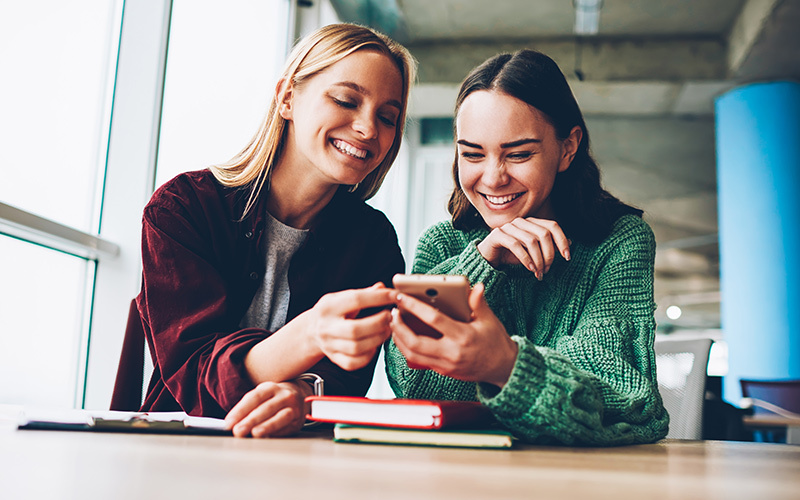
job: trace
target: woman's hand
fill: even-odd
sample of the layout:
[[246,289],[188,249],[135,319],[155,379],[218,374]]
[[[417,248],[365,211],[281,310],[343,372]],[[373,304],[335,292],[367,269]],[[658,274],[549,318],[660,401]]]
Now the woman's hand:
[[501,387],[505,385],[512,371],[517,355],[517,345],[508,335],[502,324],[490,309],[483,296],[484,284],[478,284],[472,290],[469,297],[469,304],[472,311],[472,318],[468,323],[456,321],[423,302],[404,294],[399,294],[397,303],[400,310],[407,311],[443,334],[440,339],[415,334],[403,321],[398,310],[393,310],[391,326],[394,341],[411,367],[431,369],[443,375],[467,381],[486,382]]
[[558,224],[552,220],[529,217],[515,219],[508,223],[493,229],[487,237],[476,246],[481,254],[494,268],[502,264],[521,264],[534,273],[539,280],[549,271],[557,251],[567,260],[570,260],[570,242]]
[[373,358],[377,350],[391,334],[390,324],[391,314],[387,308],[364,317],[357,317],[361,311],[376,308],[385,308],[394,304],[397,294],[395,290],[386,288],[381,282],[370,287],[365,289],[348,290],[327,294],[321,298],[314,307],[302,315],[312,343],[320,352],[345,370],[354,370],[367,365]]
[[305,397],[312,394],[310,387],[302,381],[276,383],[272,382],[263,382],[247,393],[231,410],[225,418],[225,424],[227,428],[232,429],[234,435],[238,437],[252,436],[257,438],[289,435],[299,431],[305,422]]
[[280,329],[251,348],[245,358],[245,366],[252,381],[256,384],[263,382],[290,380],[307,371],[325,356],[344,369],[352,371],[369,364],[380,346],[392,334],[389,325],[392,316],[388,310],[382,310],[367,316],[362,316],[372,310],[393,306],[397,292],[379,283],[368,288],[342,291],[324,295],[315,306],[299,315]]

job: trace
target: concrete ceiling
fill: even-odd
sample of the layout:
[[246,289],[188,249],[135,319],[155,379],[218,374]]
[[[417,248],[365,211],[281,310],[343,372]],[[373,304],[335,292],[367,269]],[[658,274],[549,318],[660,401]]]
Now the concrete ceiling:
[[[420,62],[419,82],[412,97],[412,116],[450,116],[459,83],[470,69],[492,55],[525,47],[542,51],[557,61],[568,79],[586,117],[594,154],[602,170],[605,187],[617,196],[643,209],[657,237],[656,278],[657,319],[661,328],[719,328],[719,252],[717,241],[716,170],[713,99],[733,87],[750,82],[800,77],[800,0],[603,0],[598,34],[578,37],[573,32],[575,11],[571,0],[331,0],[341,19],[371,25],[402,41]],[[683,314],[677,321],[666,318],[665,309],[671,304],[682,306]]]

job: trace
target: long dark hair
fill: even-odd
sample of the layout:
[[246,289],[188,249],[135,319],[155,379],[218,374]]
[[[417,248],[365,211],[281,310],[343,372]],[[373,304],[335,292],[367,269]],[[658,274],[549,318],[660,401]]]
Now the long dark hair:
[[[564,141],[576,125],[582,129],[582,138],[569,168],[557,174],[550,198],[558,223],[571,239],[585,243],[599,242],[609,234],[615,221],[621,216],[627,214],[642,215],[642,211],[622,202],[602,188],[599,169],[589,151],[589,135],[580,109],[562,72],[553,60],[540,52],[524,49],[511,54],[500,54],[489,59],[472,71],[463,82],[456,102],[455,113],[456,117],[463,102],[471,93],[482,90],[499,91],[533,106],[544,114],[555,129],[556,136]],[[452,171],[456,186],[449,199],[448,210],[452,216],[454,228],[464,230],[485,227],[484,221],[465,196],[458,180],[458,154],[456,153]]]

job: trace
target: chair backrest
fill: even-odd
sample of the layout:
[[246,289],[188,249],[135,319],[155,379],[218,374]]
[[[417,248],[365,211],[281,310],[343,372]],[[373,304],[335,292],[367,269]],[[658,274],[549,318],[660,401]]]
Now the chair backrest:
[[670,417],[669,431],[667,437],[675,439],[702,439],[703,405],[704,403],[708,361],[712,340],[708,338],[682,339],[657,338],[654,345],[656,356],[658,386],[665,407]]
[[[770,403],[790,412],[796,413],[800,414],[800,380],[764,380],[740,379],[743,397],[756,398],[756,399]],[[762,413],[766,414],[772,412],[757,405],[753,405],[753,409],[754,413]]]
[[131,411],[137,411],[141,408],[145,365],[145,336],[137,306],[134,299],[130,305],[124,338],[110,406],[110,410]]

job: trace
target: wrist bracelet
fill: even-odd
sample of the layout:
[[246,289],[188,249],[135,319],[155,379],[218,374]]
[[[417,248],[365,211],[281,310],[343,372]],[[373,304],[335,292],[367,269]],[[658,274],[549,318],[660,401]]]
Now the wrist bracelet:
[[[324,396],[324,381],[322,377],[313,373],[303,373],[294,380],[308,382],[312,389],[314,396]],[[311,421],[306,421],[303,426],[305,428],[311,427],[319,424],[321,422]]]
[[300,375],[294,380],[300,380],[308,382],[311,386],[313,391],[313,396],[320,396],[324,395],[324,381],[322,377],[316,374],[312,373],[304,373]]

